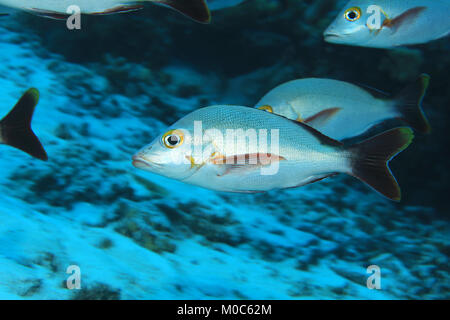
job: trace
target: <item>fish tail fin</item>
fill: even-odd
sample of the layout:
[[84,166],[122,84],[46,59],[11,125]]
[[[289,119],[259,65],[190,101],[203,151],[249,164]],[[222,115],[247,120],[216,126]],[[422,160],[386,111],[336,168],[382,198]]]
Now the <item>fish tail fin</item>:
[[190,18],[197,22],[209,24],[211,20],[211,16],[209,8],[205,0],[140,0],[143,1],[148,1],[162,4],[170,7]]
[[422,74],[416,81],[401,91],[394,99],[396,103],[396,109],[401,115],[402,120],[403,120],[414,129],[422,133],[431,133],[431,127],[422,109],[422,103],[429,85],[430,76],[426,74]]
[[0,122],[0,137],[2,142],[25,152],[38,159],[46,161],[48,158],[46,152],[38,139],[31,129],[31,122],[34,111],[39,99],[39,90],[32,88],[27,90],[14,107]]
[[410,145],[414,137],[413,131],[409,128],[404,127],[393,129],[380,134],[374,137],[352,146],[347,149],[351,155],[351,168],[349,174],[357,178],[371,187],[384,196],[392,200],[397,201],[401,201],[401,191],[399,186],[388,165],[390,160]]

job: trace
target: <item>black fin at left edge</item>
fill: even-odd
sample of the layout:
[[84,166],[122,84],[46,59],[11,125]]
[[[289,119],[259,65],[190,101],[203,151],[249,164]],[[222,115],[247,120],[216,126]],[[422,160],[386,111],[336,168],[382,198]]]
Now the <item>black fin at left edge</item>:
[[39,99],[39,90],[32,88],[27,90],[14,107],[0,122],[0,136],[3,143],[23,151],[36,158],[44,161],[48,160],[47,154],[39,140],[32,130],[31,127],[31,122],[34,111]]
[[192,19],[197,22],[208,24],[211,20],[211,16],[209,8],[205,0],[154,0],[154,2],[163,4],[170,7]]

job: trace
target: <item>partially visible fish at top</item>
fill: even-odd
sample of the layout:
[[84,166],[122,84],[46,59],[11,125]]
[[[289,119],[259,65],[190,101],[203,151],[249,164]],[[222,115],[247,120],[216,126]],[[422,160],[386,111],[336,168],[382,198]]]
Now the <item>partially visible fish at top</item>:
[[374,126],[385,121],[393,119],[400,119],[417,131],[423,133],[429,133],[431,128],[422,108],[422,103],[429,85],[430,77],[423,73],[419,78],[392,97],[387,94],[373,88],[359,86],[347,82],[330,79],[309,78],[290,81],[280,85],[267,93],[254,107],[308,124],[331,138],[339,140],[348,139],[361,135]]
[[325,41],[338,44],[389,49],[395,47],[426,43],[450,35],[450,0],[444,0],[351,0],[344,8],[324,33]]
[[318,181],[339,173],[345,173],[358,178],[389,199],[398,201],[401,197],[400,189],[388,166],[388,162],[410,144],[413,138],[413,131],[408,128],[396,128],[355,145],[345,146],[303,123],[293,121],[283,117],[253,108],[238,106],[219,105],[199,109],[182,118],[133,156],[133,165],[138,168],[191,184],[219,191],[245,193],[263,192],[275,189],[294,188]]
[[31,88],[26,91],[13,108],[0,122],[0,144],[5,144],[20,150],[30,155],[35,158],[45,161],[48,159],[47,155],[39,140],[33,132],[31,128],[31,122],[34,111],[39,99],[39,92],[36,88]]
[[145,2],[149,2],[157,4],[161,4],[172,8],[187,16],[195,21],[202,23],[209,23],[211,19],[210,12],[205,0],[0,0],[0,5],[11,7],[17,9],[24,10],[37,15],[55,19],[65,19],[68,15],[67,11],[69,7],[74,5],[79,7],[82,14],[101,15],[128,12],[135,11],[143,8]]

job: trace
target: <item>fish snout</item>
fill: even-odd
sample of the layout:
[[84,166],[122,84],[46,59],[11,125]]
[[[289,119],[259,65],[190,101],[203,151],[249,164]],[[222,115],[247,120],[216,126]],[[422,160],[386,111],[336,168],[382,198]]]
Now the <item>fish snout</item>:
[[138,153],[134,155],[133,154],[132,161],[132,165],[137,168],[140,169],[146,169],[150,167],[150,165],[143,159],[139,153]]
[[342,37],[342,36],[334,27],[330,27],[326,29],[323,34],[325,41],[331,41],[334,39],[338,39]]

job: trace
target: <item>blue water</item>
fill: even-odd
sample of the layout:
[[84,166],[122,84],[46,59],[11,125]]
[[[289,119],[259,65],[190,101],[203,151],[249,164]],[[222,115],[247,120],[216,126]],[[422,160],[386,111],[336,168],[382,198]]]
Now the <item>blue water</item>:
[[[450,179],[448,165],[450,83],[447,78],[450,65],[449,38],[405,49],[382,50],[332,45],[322,42],[322,32],[335,16],[343,1],[248,1],[243,4],[210,0],[213,10],[213,25],[197,24],[172,11],[152,5],[136,13],[96,17],[83,17],[81,30],[68,31],[62,22],[13,11],[9,17],[0,17],[0,117],[7,113],[27,88],[36,86],[42,95],[33,120],[33,127],[48,152],[49,162],[41,162],[7,146],[0,147],[0,299],[435,299],[450,298],[448,194]],[[216,104],[254,105],[267,91],[288,80],[306,77],[332,78],[369,85],[388,92],[395,92],[423,72],[429,73],[433,79],[424,106],[433,128],[431,135],[418,134],[413,144],[393,161],[391,166],[405,195],[400,203],[388,201],[355,179],[342,175],[300,188],[255,195],[230,194],[211,191],[138,170],[131,165],[131,156],[176,120],[199,107]],[[370,290],[366,285],[369,265],[378,265],[381,271],[381,288]],[[77,266],[81,272],[81,289],[67,289],[68,266]]]

